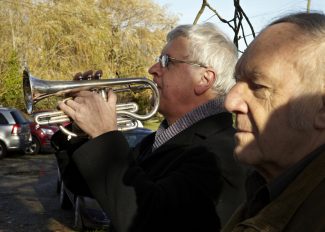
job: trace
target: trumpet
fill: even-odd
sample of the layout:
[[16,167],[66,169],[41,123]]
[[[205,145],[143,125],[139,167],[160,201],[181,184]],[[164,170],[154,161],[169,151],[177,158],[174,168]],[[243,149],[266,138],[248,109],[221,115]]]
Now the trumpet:
[[[137,114],[138,109],[138,105],[133,102],[117,104],[116,107],[118,129],[123,131],[133,129],[137,126],[136,124],[137,120],[145,121],[149,119],[155,115],[159,106],[159,92],[155,83],[145,77],[131,78],[105,79],[76,81],[48,81],[32,76],[27,68],[23,72],[23,87],[24,97],[27,113],[31,114],[33,111],[33,106],[41,100],[53,96],[63,96],[84,90],[95,91],[99,92],[103,98],[107,99],[106,89],[111,89],[116,93],[129,91],[136,92],[149,89],[152,91],[152,99],[153,104],[150,111],[146,114],[143,115]],[[41,125],[54,124],[69,122],[72,120],[62,111],[55,111],[53,112],[44,112],[35,114],[35,122]],[[77,136],[75,133],[67,131],[67,129],[60,125],[60,129],[71,138]]]

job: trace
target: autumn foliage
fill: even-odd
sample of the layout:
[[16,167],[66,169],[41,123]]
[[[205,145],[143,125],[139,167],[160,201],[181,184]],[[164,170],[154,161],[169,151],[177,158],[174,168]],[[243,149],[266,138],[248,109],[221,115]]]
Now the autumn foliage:
[[[150,0],[51,0],[5,0],[0,2],[0,105],[11,106],[24,109],[21,79],[23,66],[27,64],[32,74],[43,79],[54,80],[71,80],[74,73],[91,69],[102,69],[104,73],[104,78],[149,76],[147,70],[159,53],[165,41],[166,34],[177,22],[176,16],[169,14],[166,9]],[[49,107],[51,100],[45,101],[40,106]]]

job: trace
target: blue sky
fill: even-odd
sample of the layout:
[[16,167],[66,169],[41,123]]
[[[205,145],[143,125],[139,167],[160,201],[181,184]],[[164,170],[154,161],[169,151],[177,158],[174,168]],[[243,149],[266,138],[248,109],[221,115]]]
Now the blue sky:
[[[307,0],[241,0],[241,5],[247,15],[250,19],[257,33],[266,25],[279,16],[289,13],[299,11],[306,11],[307,7]],[[167,7],[169,12],[178,15],[179,19],[179,24],[192,24],[198,11],[202,4],[202,0],[154,0],[157,4]],[[231,19],[234,11],[233,2],[232,0],[208,0],[208,2],[224,19]],[[206,8],[199,21],[200,22],[212,22],[216,24],[232,38],[233,35],[231,29],[226,25],[220,22],[211,10]],[[325,0],[311,0],[311,10],[315,10],[325,12]]]

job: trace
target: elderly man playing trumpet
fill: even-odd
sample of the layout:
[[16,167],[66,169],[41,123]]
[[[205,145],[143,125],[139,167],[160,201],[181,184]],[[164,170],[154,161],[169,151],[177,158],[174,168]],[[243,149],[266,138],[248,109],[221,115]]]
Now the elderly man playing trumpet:
[[167,43],[157,61],[149,70],[159,90],[160,98],[159,111],[165,118],[156,132],[148,136],[131,152],[124,135],[117,129],[116,104],[116,96],[112,91],[108,95],[108,101],[104,101],[97,93],[86,91],[79,92],[74,99],[59,103],[60,108],[85,132],[90,136],[89,140],[73,152],[71,162],[75,163],[91,192],[101,205],[111,216],[114,229],[119,232],[130,231],[146,232],[173,231],[193,231],[215,232],[220,230],[221,224],[226,221],[243,197],[242,187],[245,176],[244,171],[232,158],[234,129],[232,127],[232,116],[224,109],[224,99],[227,92],[234,85],[233,71],[237,58],[236,47],[213,25],[208,23],[200,25],[181,25],[172,30],[167,37]]

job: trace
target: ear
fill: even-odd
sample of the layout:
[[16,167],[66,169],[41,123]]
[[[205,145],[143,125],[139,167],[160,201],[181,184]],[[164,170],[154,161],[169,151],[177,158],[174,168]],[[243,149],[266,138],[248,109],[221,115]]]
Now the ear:
[[314,124],[317,129],[325,129],[325,93],[324,96],[322,98],[322,103],[323,103],[321,108],[320,109],[317,113],[315,117],[315,119]]
[[203,94],[211,88],[216,80],[216,78],[217,78],[214,70],[207,68],[196,84],[194,90],[196,95],[201,95]]

